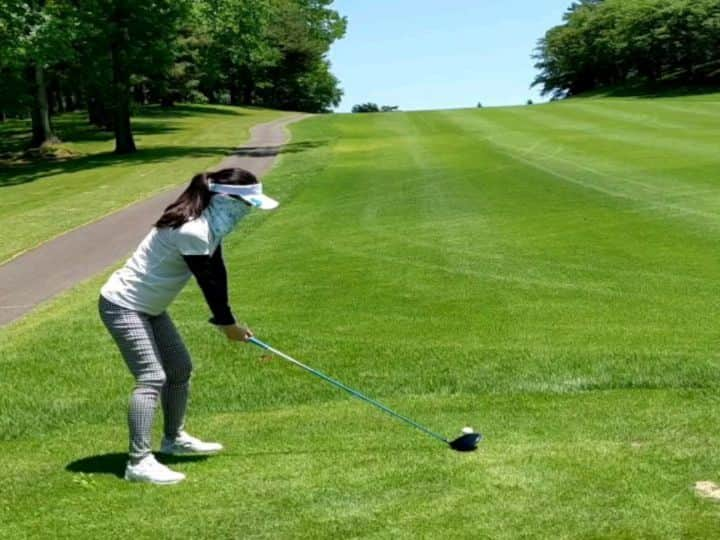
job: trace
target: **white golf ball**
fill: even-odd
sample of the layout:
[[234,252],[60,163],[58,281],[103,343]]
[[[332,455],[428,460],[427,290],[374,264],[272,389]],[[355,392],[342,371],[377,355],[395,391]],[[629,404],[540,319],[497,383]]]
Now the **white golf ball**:
[[462,429],[462,433],[466,434],[470,434],[474,433],[474,432],[473,428],[469,427],[465,427],[463,428]]

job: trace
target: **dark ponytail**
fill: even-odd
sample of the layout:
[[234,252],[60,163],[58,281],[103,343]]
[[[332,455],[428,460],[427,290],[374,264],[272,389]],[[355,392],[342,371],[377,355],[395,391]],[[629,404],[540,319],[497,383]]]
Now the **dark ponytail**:
[[251,185],[259,182],[253,173],[241,168],[229,168],[209,173],[200,173],[195,175],[188,186],[178,199],[166,208],[163,214],[155,224],[158,229],[166,227],[177,228],[187,222],[200,216],[210,203],[213,194],[209,189],[209,181],[221,184]]

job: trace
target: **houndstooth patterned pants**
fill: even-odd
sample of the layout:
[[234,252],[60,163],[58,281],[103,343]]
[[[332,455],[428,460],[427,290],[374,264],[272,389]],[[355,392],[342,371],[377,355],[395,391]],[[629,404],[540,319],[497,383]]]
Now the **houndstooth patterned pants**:
[[167,311],[155,316],[117,306],[100,295],[99,304],[100,317],[114,339],[136,383],[130,398],[128,418],[129,432],[129,453],[131,461],[136,462],[151,452],[151,435],[154,416],[160,399],[164,415],[164,435],[172,439],[182,430],[189,393],[189,382],[192,366],[190,356]]

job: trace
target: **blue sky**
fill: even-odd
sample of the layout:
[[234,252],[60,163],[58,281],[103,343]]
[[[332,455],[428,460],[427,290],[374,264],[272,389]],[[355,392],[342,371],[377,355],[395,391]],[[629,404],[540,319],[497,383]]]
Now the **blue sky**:
[[332,7],[349,18],[346,38],[334,44],[329,56],[333,66],[332,71],[340,79],[345,95],[338,111],[347,113],[354,104],[371,101],[383,105],[397,105],[404,110],[473,107],[480,101],[485,106],[524,104],[528,99],[541,100],[537,89],[528,89],[536,73],[530,57],[539,38],[551,27],[559,23],[571,0],[336,0]]

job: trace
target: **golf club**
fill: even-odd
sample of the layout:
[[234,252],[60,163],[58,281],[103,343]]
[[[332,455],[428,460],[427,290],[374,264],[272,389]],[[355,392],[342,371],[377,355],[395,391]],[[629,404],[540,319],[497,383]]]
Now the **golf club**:
[[469,428],[463,428],[463,434],[455,439],[450,440],[438,434],[410,419],[396,412],[379,402],[347,386],[341,382],[319,371],[304,364],[284,353],[276,349],[256,338],[252,337],[247,341],[261,348],[274,354],[337,387],[395,417],[409,424],[430,436],[447,444],[454,450],[462,452],[472,451],[476,449],[479,442],[482,438],[482,434],[475,432]]

